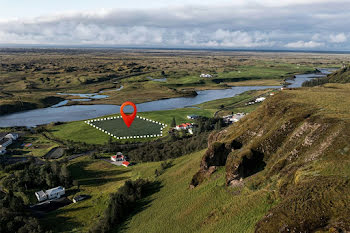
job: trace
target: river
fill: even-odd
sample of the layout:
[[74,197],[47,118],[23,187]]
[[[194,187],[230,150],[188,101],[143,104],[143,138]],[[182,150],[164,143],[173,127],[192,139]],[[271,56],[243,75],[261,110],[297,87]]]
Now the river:
[[[84,105],[62,106],[64,103],[55,107],[31,110],[0,116],[0,127],[27,126],[34,126],[51,123],[52,122],[66,122],[90,119],[120,112],[120,106],[116,105]],[[165,99],[137,104],[137,108],[138,112],[168,110],[193,106],[205,102],[234,96],[250,90],[257,90],[271,88],[279,88],[282,86],[237,86],[229,89],[209,90],[197,91],[198,95],[194,97],[182,97]],[[317,73],[319,74],[310,74],[296,75],[296,78],[292,80],[287,80],[291,84],[287,87],[300,87],[303,82],[312,78],[326,76],[323,74]]]

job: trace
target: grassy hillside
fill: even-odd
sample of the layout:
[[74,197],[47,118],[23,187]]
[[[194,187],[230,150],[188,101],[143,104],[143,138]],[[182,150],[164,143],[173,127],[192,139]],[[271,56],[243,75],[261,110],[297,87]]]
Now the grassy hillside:
[[350,66],[349,66],[342,69],[341,69],[330,75],[329,76],[328,78],[330,83],[349,83],[350,81]]
[[254,112],[237,124],[211,137],[209,147],[201,161],[200,170],[190,183],[197,188],[207,183],[206,178],[215,176],[212,172],[215,168],[225,166],[225,181],[226,185],[233,188],[243,186],[255,192],[265,191],[271,195],[274,206],[265,216],[256,223],[255,232],[313,232],[317,230],[321,232],[334,229],[339,230],[350,230],[349,220],[350,216],[350,196],[346,193],[350,193],[350,108],[350,85],[328,84],[323,87],[318,87],[283,91],[272,97]]
[[[328,84],[322,87],[308,88],[282,91],[271,97],[257,109],[239,123],[210,136],[210,145],[207,151],[201,151],[175,159],[172,167],[166,169],[164,173],[156,177],[154,171],[161,167],[159,162],[141,163],[129,168],[116,167],[101,160],[94,160],[87,157],[70,161],[69,169],[81,184],[80,189],[71,188],[69,197],[78,194],[88,194],[93,197],[89,200],[67,206],[51,213],[48,217],[42,220],[46,225],[54,226],[54,232],[85,232],[94,224],[94,220],[102,216],[108,202],[109,194],[116,191],[127,179],[145,178],[162,182],[159,191],[144,199],[141,206],[122,226],[116,227],[115,232],[170,232],[210,232],[330,232],[350,230],[349,220],[350,214],[350,108],[350,84]],[[200,177],[199,185],[189,186]],[[193,178],[200,166],[200,172]]]
[[303,82],[303,86],[307,87],[321,85],[327,83],[350,83],[350,66],[343,68],[331,74],[326,77],[322,78],[318,78],[307,81],[304,84]]

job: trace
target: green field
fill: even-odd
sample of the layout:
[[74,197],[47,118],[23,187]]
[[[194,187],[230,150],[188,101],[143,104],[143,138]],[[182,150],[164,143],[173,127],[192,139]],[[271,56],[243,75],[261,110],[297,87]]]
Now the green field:
[[101,120],[91,121],[88,123],[99,128],[102,132],[109,133],[113,136],[118,139],[121,137],[127,138],[132,137],[136,138],[140,136],[143,137],[157,137],[162,135],[162,128],[166,126],[161,123],[155,122],[148,119],[143,119],[136,117],[133,122],[129,129],[124,122],[122,118],[105,118]]
[[[57,138],[67,140],[71,140],[79,142],[84,142],[94,144],[103,144],[107,142],[111,137],[105,133],[90,126],[83,121],[76,121],[54,126],[48,126],[47,128],[52,135]],[[138,116],[163,123],[168,126],[162,131],[166,133],[170,126],[173,116],[178,124],[188,122],[187,115],[191,115],[194,114],[208,117],[213,116],[215,111],[191,108],[184,108],[180,109],[162,111],[146,112],[138,113]],[[109,117],[121,116],[116,114],[117,115],[104,116]],[[149,139],[130,139],[133,140],[151,140]]]

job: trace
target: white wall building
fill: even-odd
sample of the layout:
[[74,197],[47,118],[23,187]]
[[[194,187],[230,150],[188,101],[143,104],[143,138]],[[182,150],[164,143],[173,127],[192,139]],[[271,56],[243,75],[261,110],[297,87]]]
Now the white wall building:
[[17,140],[19,136],[17,133],[10,133],[6,135],[5,138],[9,138],[13,140]]
[[45,191],[45,193],[43,190],[36,192],[35,193],[36,196],[39,202],[42,201],[49,199],[54,199],[62,197],[64,194],[65,196],[65,188],[61,186],[60,186],[53,188]]
[[202,78],[212,78],[212,75],[208,74],[205,74],[203,73],[199,76]]

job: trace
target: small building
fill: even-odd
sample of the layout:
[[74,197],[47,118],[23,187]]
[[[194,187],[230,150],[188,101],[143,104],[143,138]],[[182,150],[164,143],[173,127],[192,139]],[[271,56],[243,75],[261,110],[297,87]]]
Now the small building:
[[131,164],[127,161],[123,161],[125,162],[122,162],[122,166],[127,167],[131,166],[129,165]]
[[243,113],[236,113],[236,114],[224,116],[223,119],[226,124],[229,124],[237,122],[241,119],[247,114]]
[[78,195],[76,196],[71,200],[75,203],[89,198],[91,197],[88,195]]
[[0,155],[2,155],[6,154],[6,149],[2,147],[0,147]]
[[176,130],[180,131],[181,130],[186,130],[193,127],[191,123],[184,123],[176,126]]
[[61,186],[60,186],[53,188],[45,191],[45,193],[43,190],[36,192],[35,193],[36,196],[39,202],[41,201],[59,198],[65,195],[65,188]]
[[36,196],[39,202],[46,200],[47,200],[47,196],[45,192],[43,190],[39,190],[41,191],[35,192],[35,196]]
[[58,186],[58,187],[47,190],[46,189],[46,193],[48,197],[48,199],[50,199],[59,198],[65,194],[65,188],[61,186]]
[[14,133],[10,133],[6,135],[5,138],[9,138],[13,140],[14,141],[18,139],[19,135],[20,134]]
[[208,74],[205,74],[203,73],[199,76],[202,78],[212,78],[212,75]]
[[267,98],[264,97],[260,97],[255,100],[256,103],[262,102]]
[[0,148],[3,147],[1,148],[6,148],[8,146],[12,144],[13,140],[10,138],[8,138],[4,137],[4,138],[0,140]]
[[192,119],[193,120],[198,118],[200,116],[194,115],[189,115],[188,114],[187,119]]
[[116,155],[112,156],[111,155],[111,160],[115,162],[120,161],[125,161],[126,159],[126,157],[120,152],[119,151]]

